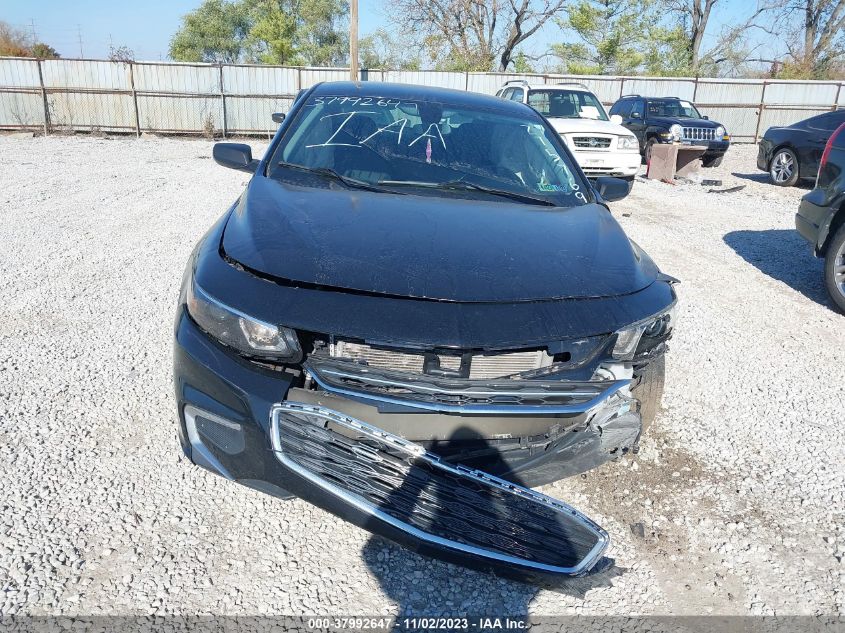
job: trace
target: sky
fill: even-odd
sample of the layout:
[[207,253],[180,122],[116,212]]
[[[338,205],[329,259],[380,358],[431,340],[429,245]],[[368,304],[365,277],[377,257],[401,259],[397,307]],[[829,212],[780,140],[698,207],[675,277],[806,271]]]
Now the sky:
[[[180,26],[182,16],[199,6],[202,0],[143,0],[139,2],[129,2],[122,0],[0,0],[0,19],[19,29],[34,31],[38,39],[51,45],[64,57],[107,58],[110,45],[127,46],[134,52],[137,60],[166,60],[170,37]],[[363,36],[387,24],[388,0],[359,0],[359,32]],[[715,7],[712,17],[713,28],[708,27],[711,39],[725,25],[738,18],[749,6],[750,0],[724,0]],[[536,54],[548,50],[550,44],[563,39],[557,26],[550,25],[529,41],[528,52]]]

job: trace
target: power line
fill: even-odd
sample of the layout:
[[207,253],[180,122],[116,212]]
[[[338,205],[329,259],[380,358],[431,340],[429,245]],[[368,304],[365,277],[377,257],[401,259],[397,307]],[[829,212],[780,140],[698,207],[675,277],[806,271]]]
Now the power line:
[[82,36],[81,25],[77,24],[78,45],[79,43],[80,58],[84,58],[83,45]]

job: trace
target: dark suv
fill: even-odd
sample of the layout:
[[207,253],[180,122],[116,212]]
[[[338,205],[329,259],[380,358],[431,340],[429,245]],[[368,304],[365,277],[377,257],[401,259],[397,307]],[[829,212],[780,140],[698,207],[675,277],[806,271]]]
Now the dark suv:
[[834,132],[827,142],[820,159],[818,175],[815,188],[802,198],[796,218],[796,227],[800,234],[812,243],[815,255],[825,258],[825,283],[831,298],[840,311],[845,312],[845,123],[842,123]]
[[702,157],[703,167],[714,167],[720,165],[723,157],[730,144],[730,138],[724,126],[701,115],[692,103],[675,97],[664,97],[656,98],[637,95],[625,95],[612,106],[610,116],[619,115],[622,119],[621,124],[635,134],[639,140],[641,152],[648,162],[651,148],[656,143],[666,143],[679,142],[686,144],[707,146],[708,150]]

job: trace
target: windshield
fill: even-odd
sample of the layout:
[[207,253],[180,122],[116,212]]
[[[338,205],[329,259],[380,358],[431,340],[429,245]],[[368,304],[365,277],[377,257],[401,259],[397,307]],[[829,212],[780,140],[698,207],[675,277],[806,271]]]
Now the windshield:
[[571,206],[588,202],[585,185],[551,131],[538,117],[503,115],[497,111],[428,101],[409,101],[370,96],[310,96],[280,142],[268,167],[268,175],[275,179],[301,182],[303,171],[309,171],[342,185],[380,191],[442,195],[524,201],[557,206]]
[[608,117],[602,105],[593,94],[585,91],[551,90],[544,90],[530,90],[528,98],[528,104],[544,116],[552,118],[582,118],[607,121]]
[[676,118],[701,118],[701,116],[695,107],[689,102],[676,99],[666,99],[662,100],[648,100],[648,114],[651,116],[660,116]]

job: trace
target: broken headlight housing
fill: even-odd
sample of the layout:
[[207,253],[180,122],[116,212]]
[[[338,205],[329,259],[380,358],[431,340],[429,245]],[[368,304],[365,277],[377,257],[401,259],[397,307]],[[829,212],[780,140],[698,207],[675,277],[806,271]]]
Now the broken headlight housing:
[[208,295],[194,280],[190,279],[187,285],[186,303],[188,312],[197,324],[207,333],[222,343],[246,355],[270,360],[288,362],[298,362],[302,357],[302,351],[296,333],[288,328],[268,323],[252,317],[224,304]]
[[629,361],[649,352],[668,339],[675,324],[677,302],[675,302],[667,310],[626,327],[616,332],[616,340],[612,352],[612,357],[618,360]]

